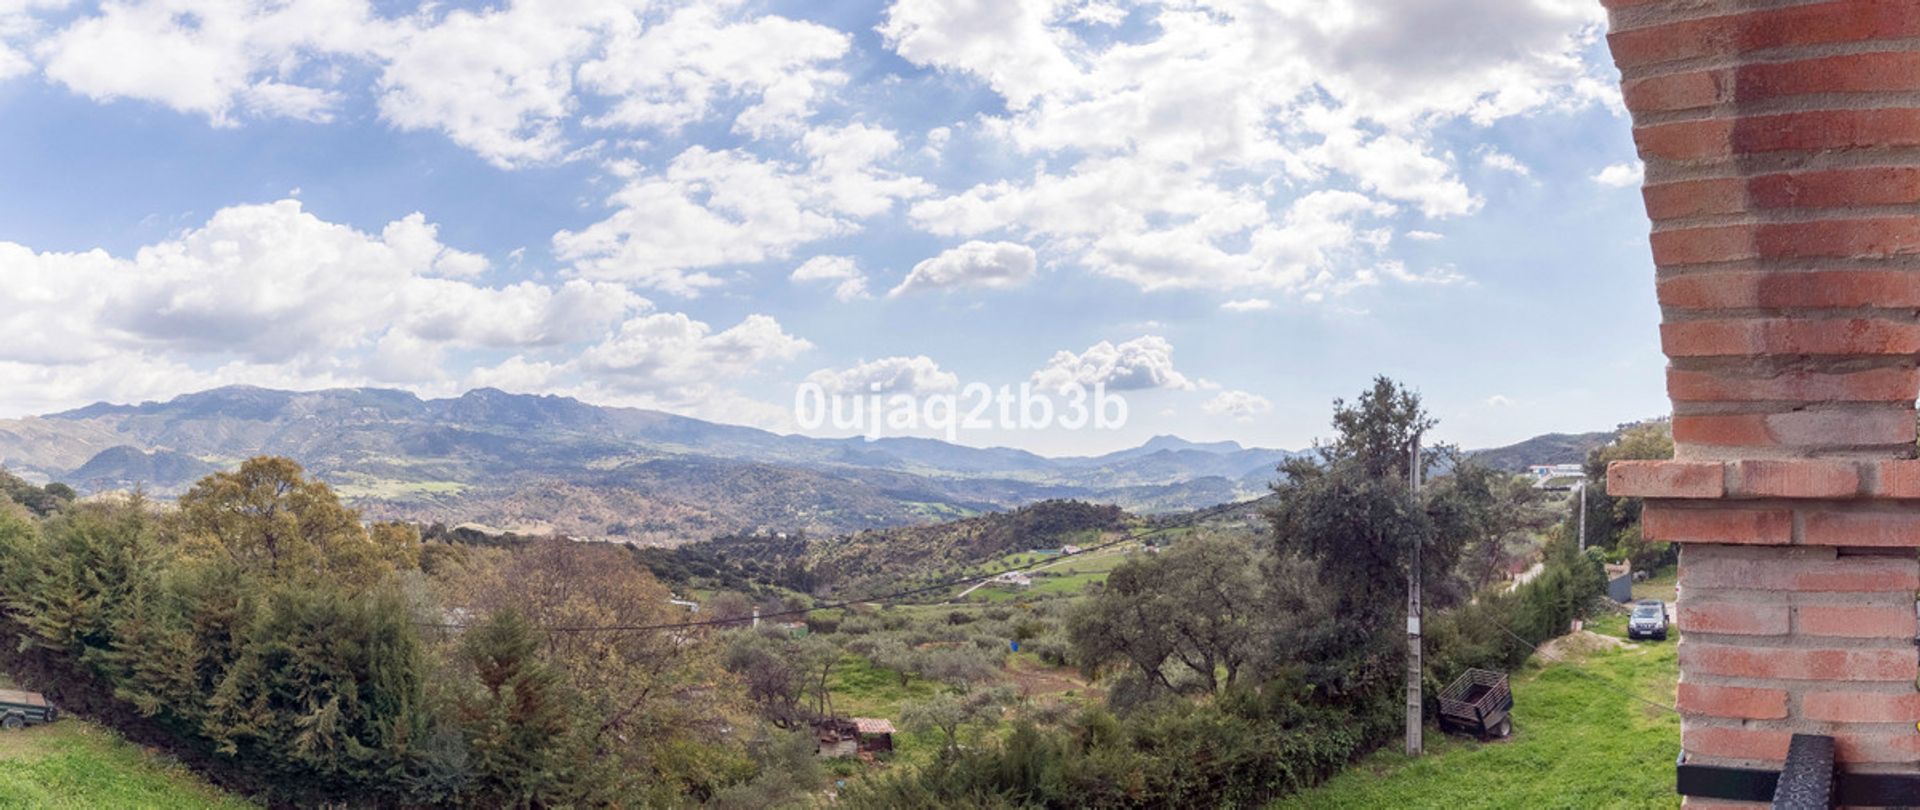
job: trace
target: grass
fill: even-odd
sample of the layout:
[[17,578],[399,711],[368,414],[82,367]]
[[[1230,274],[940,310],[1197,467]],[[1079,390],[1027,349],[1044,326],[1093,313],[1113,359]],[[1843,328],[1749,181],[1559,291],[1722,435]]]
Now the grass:
[[1632,595],[1635,600],[1646,599],[1656,599],[1666,602],[1671,606],[1676,600],[1677,567],[1669,566],[1653,573],[1646,581],[1632,584]]
[[[1515,677],[1514,735],[1508,740],[1484,744],[1427,730],[1427,755],[1413,760],[1394,750],[1376,753],[1319,787],[1275,804],[1273,808],[1388,808],[1411,807],[1482,808],[1677,808],[1672,779],[1679,734],[1678,716],[1628,696],[1633,695],[1671,706],[1678,669],[1673,642],[1657,642],[1582,654],[1560,653],[1567,663],[1530,664]],[[1625,624],[1618,616],[1588,624],[1596,632],[1619,636]]]
[[116,808],[165,810],[203,808],[245,808],[254,806],[208,785],[179,764],[127,742],[114,733],[91,723],[69,717],[53,724],[0,734],[0,808]]

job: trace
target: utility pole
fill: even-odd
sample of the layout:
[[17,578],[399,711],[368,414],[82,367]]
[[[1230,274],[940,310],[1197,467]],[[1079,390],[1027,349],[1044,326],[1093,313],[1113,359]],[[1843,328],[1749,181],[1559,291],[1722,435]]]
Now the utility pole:
[[1578,542],[1578,547],[1583,553],[1586,547],[1587,535],[1586,525],[1587,521],[1587,499],[1585,492],[1588,483],[1583,479],[1577,486],[1579,497]]
[[[1406,742],[1406,753],[1410,756],[1418,756],[1423,752],[1422,731],[1423,716],[1421,628],[1422,609],[1421,602],[1422,541],[1417,535],[1412,546],[1408,585],[1407,628],[1408,638]],[[1415,433],[1410,452],[1409,486],[1413,495],[1417,499],[1421,477],[1421,434]]]

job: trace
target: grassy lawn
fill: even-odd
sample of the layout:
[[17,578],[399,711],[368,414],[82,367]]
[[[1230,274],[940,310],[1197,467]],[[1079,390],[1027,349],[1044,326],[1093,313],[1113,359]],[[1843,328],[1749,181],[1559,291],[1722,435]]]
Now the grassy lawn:
[[254,806],[218,791],[181,766],[127,742],[109,730],[78,719],[65,718],[56,723],[12,732],[0,732],[0,808],[151,808],[155,810],[182,808],[244,808]]
[[[1540,655],[1515,677],[1515,732],[1509,740],[1485,744],[1444,735],[1429,726],[1426,756],[1413,761],[1393,750],[1375,754],[1316,789],[1277,803],[1276,808],[1366,808],[1436,807],[1451,808],[1673,808],[1680,804],[1673,792],[1674,759],[1680,737],[1677,716],[1628,697],[1616,688],[1671,706],[1678,667],[1673,642],[1657,642],[1583,653],[1558,652],[1568,663],[1541,662]],[[1612,619],[1588,624],[1596,632],[1619,635],[1625,624]]]
[[1666,602],[1671,606],[1676,599],[1677,567],[1669,566],[1653,573],[1646,581],[1632,584],[1632,595],[1635,600],[1646,599],[1656,599]]

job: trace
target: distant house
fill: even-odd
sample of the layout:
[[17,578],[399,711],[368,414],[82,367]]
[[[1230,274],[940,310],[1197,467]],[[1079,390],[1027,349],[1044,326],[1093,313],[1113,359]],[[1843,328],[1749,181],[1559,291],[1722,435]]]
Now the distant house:
[[892,736],[896,731],[890,720],[873,718],[853,718],[849,720],[830,718],[813,722],[813,728],[816,739],[816,753],[823,758],[836,758],[851,757],[861,754],[894,750]]
[[1083,549],[1076,545],[1069,544],[1062,547],[1060,552],[1064,555],[1073,555],[1081,553]]
[[1530,465],[1527,470],[1529,476],[1533,478],[1535,486],[1541,488],[1566,488],[1571,482],[1585,479],[1584,469],[1581,464],[1566,463],[1568,464]]
[[872,718],[852,718],[861,751],[891,751],[893,747],[892,736],[896,730],[889,720]]
[[700,606],[697,602],[675,598],[669,598],[669,604],[686,609],[691,613],[695,613],[699,612]]
[[1030,587],[1032,583],[1031,577],[1026,573],[1018,571],[1009,571],[996,576],[994,582],[1021,587]]

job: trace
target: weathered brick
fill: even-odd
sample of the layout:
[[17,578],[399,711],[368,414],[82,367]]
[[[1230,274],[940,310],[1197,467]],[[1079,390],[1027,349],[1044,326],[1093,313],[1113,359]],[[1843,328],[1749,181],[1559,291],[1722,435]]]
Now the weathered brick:
[[1728,492],[1737,497],[1825,498],[1849,498],[1860,491],[1860,477],[1857,466],[1851,462],[1794,459],[1790,460],[1739,460],[1728,465]]
[[[1669,396],[1676,402],[1834,401],[1879,402],[1913,402],[1920,391],[1920,368],[1884,368],[1842,373],[1791,371],[1762,376],[1745,376],[1738,372],[1715,372],[1671,368],[1667,371]],[[1920,477],[1916,477],[1915,493],[1920,498]]]
[[1797,634],[1838,637],[1912,639],[1916,637],[1916,615],[1914,607],[1910,600],[1900,605],[1802,605],[1795,608],[1794,628]]
[[1640,112],[1693,109],[1735,102],[1752,102],[1819,93],[1897,92],[1920,89],[1920,53],[1891,51],[1824,56],[1819,58],[1781,62],[1750,63],[1729,68],[1667,74],[1623,82],[1623,97],[1630,109]]
[[1820,110],[1733,119],[1705,119],[1638,127],[1633,132],[1640,155],[1647,159],[1689,161],[1788,151],[1813,151],[1920,146],[1920,110],[1896,109]]
[[1808,510],[1804,516],[1804,533],[1802,542],[1809,545],[1837,546],[1906,547],[1920,547],[1920,512],[1844,512],[1824,510]]
[[1920,499],[1920,461],[1905,459],[1899,460],[1884,460],[1877,462],[1876,484],[1873,489],[1875,495],[1888,498]]
[[1903,356],[1920,353],[1920,324],[1873,318],[1802,319],[1798,318],[1753,318],[1672,322],[1661,324],[1662,346],[1669,357],[1698,357],[1772,355],[1817,355],[1832,356],[1885,355]]
[[1684,414],[1673,417],[1672,428],[1675,441],[1682,444],[1753,447],[1774,446],[1803,448],[1871,446],[1900,446],[1914,442],[1915,423],[1910,411],[1890,409],[1865,411],[1829,410],[1758,414]]
[[1901,205],[1920,202],[1920,168],[1899,166],[1840,169],[1769,174],[1752,177],[1746,184],[1751,204],[1759,210],[1798,208],[1802,209]]
[[1920,734],[1909,731],[1904,733],[1860,733],[1844,732],[1835,734],[1835,755],[1839,762],[1849,764],[1878,763],[1910,763],[1920,758]]
[[1812,272],[1712,272],[1670,276],[1660,279],[1656,285],[1657,297],[1663,306],[1686,309],[1819,308],[1887,308],[1920,307],[1920,273],[1896,271],[1864,271],[1840,270]]
[[1903,216],[1855,219],[1819,220],[1808,222],[1747,224],[1667,230],[1654,233],[1650,240],[1657,265],[1687,265],[1761,258],[1782,259],[1853,257],[1879,258],[1920,252],[1920,218]]
[[1718,498],[1725,494],[1723,464],[1715,462],[1640,461],[1618,461],[1608,465],[1607,492],[1614,497],[1671,498]]
[[1683,552],[1678,575],[1683,591],[1690,594],[1712,588],[1737,588],[1802,592],[1845,593],[1910,593],[1920,588],[1920,560],[1885,557],[1833,557],[1831,549],[1795,548],[1792,555],[1775,558],[1756,558],[1717,554],[1713,548],[1690,548]]
[[1807,719],[1825,722],[1860,723],[1920,723],[1920,693],[1906,692],[1895,694],[1848,691],[1823,691],[1804,694],[1801,702],[1802,712]]
[[1833,649],[1736,646],[1687,641],[1680,646],[1679,655],[1684,674],[1788,680],[1888,682],[1911,681],[1920,673],[1920,660],[1911,649]]
[[1646,539],[1673,542],[1698,542],[1740,544],[1786,544],[1792,541],[1792,519],[1790,511],[1783,509],[1710,508],[1700,509],[1683,509],[1649,503],[1643,508],[1642,533]]
[[1683,726],[1682,747],[1689,755],[1751,761],[1784,761],[1791,735],[1785,731],[1704,726],[1688,723]]
[[1784,690],[1776,689],[1704,685],[1684,682],[1678,685],[1676,706],[1683,714],[1695,714],[1744,719],[1780,719],[1787,717],[1787,694]]
[[1838,0],[1831,2],[1724,15],[1615,31],[1607,37],[1616,64],[1624,69],[1663,62],[1795,46],[1920,37],[1920,7],[1907,0]]
[[1680,602],[1677,620],[1679,630],[1690,632],[1767,636],[1786,635],[1789,631],[1789,607],[1783,603],[1778,604],[1706,601],[1691,598]]

